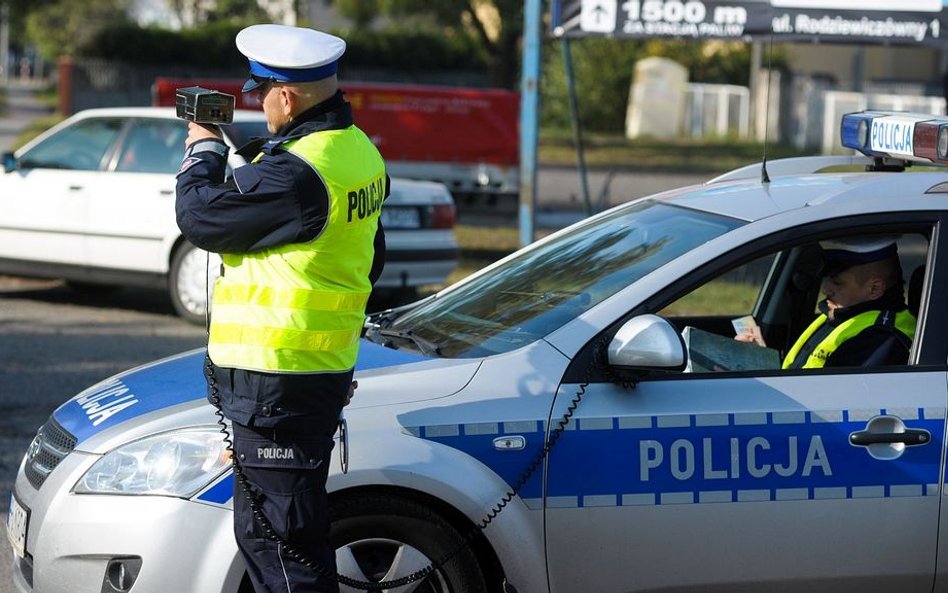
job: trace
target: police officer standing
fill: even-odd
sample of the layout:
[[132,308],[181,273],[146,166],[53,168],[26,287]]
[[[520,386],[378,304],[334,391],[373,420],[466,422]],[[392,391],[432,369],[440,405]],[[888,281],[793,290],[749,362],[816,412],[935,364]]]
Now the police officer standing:
[[[278,25],[253,25],[236,35],[237,49],[249,59],[251,76],[243,88],[262,104],[271,137],[237,151],[253,160],[224,180],[228,149],[217,131],[190,123],[185,157],[177,179],[176,219],[184,236],[196,246],[222,255],[222,273],[213,292],[208,349],[209,398],[233,424],[234,453],[251,495],[244,492],[241,479],[235,480],[234,513],[236,539],[257,592],[336,592],[339,585],[303,565],[295,550],[334,572],[336,556],[328,541],[328,507],[325,486],[338,416],[351,393],[352,377],[367,300],[384,261],[384,236],[379,222],[380,206],[389,189],[383,160],[372,142],[353,123],[350,107],[337,87],[336,66],[346,47],[343,39],[310,29]],[[273,541],[253,514],[256,506],[283,541]]]

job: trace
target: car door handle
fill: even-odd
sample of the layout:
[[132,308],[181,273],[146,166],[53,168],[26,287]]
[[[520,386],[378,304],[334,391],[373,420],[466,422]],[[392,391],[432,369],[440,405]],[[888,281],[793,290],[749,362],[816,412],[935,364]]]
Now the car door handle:
[[849,435],[850,443],[857,446],[868,446],[874,444],[890,444],[901,443],[909,446],[916,445],[922,445],[928,443],[931,439],[930,433],[926,430],[914,429],[905,429],[905,432],[889,432],[885,433],[873,432],[866,430],[854,432]]
[[175,193],[174,190],[164,189],[163,190],[159,190],[160,195],[166,196],[168,195],[172,195]]
[[68,188],[71,191],[79,191],[83,189],[83,186],[79,185],[69,185]]

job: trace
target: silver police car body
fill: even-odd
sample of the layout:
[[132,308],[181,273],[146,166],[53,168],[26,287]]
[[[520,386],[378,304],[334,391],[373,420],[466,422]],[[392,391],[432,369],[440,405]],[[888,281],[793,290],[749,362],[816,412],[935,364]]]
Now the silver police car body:
[[[948,213],[948,178],[944,171],[902,172],[903,161],[914,157],[928,124],[948,134],[948,120],[912,120],[898,147],[885,152],[869,136],[887,115],[871,114],[866,125],[843,126],[869,156],[807,158],[769,162],[766,182],[758,164],[706,183],[627,203],[553,234],[425,300],[370,318],[358,365],[359,385],[329,478],[339,573],[374,583],[403,577],[451,554],[427,579],[391,591],[504,591],[527,593],[593,591],[947,591],[948,546],[938,544],[945,525],[945,427],[948,404],[948,248],[943,227]],[[203,351],[193,351],[107,379],[71,399],[53,414],[24,458],[12,495],[8,533],[15,548],[15,583],[19,592],[114,591],[236,592],[248,589],[231,531],[232,475],[202,377]],[[810,321],[819,295],[820,240],[854,236],[897,235],[909,303],[919,320],[908,364],[888,367],[782,370],[777,358]],[[734,342],[733,321],[751,316],[761,329],[771,350]],[[709,351],[683,339],[687,328],[720,338]],[[814,172],[844,165],[858,172]],[[698,355],[718,360],[707,372]],[[934,148],[927,162],[946,158]]]

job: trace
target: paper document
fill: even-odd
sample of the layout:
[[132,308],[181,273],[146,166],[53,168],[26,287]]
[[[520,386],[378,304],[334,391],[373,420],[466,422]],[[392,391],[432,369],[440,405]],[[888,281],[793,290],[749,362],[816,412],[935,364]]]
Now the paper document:
[[738,371],[776,369],[780,368],[780,358],[777,350],[750,343],[742,342],[689,326],[684,329],[682,334],[688,350],[688,364],[685,372]]
[[735,330],[735,334],[739,335],[743,333],[752,331],[753,328],[757,327],[756,321],[752,315],[745,316],[734,319],[731,322]]

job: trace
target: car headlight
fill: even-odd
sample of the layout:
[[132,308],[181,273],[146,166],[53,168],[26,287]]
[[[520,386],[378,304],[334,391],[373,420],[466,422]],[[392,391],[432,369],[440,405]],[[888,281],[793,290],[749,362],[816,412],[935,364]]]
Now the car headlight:
[[231,458],[220,430],[216,428],[200,428],[169,432],[149,437],[123,445],[107,453],[92,466],[75,485],[74,492],[82,494],[122,494],[179,496],[186,498],[194,495],[231,466]]

